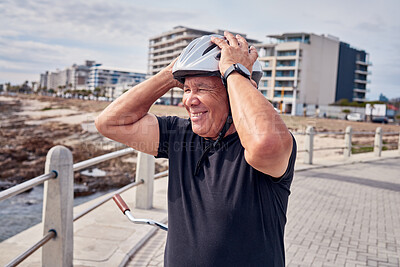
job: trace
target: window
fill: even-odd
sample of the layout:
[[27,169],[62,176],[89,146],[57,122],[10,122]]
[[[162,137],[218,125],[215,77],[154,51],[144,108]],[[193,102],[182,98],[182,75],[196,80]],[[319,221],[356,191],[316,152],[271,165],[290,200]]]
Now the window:
[[287,40],[289,42],[302,42],[302,37],[300,36],[296,37],[288,37]]
[[263,84],[264,87],[268,87],[268,81],[264,81]]
[[367,80],[367,76],[362,74],[357,74],[356,72],[355,77],[355,79],[360,80],[366,81]]
[[263,76],[266,77],[271,77],[271,71],[263,71]]
[[294,83],[294,81],[275,81],[275,87],[293,87]]
[[278,60],[277,63],[277,67],[282,67],[295,66],[296,62],[295,60]]
[[283,71],[276,71],[276,77],[294,77],[294,70],[285,70]]
[[277,56],[295,56],[296,54],[296,50],[289,50],[285,51],[277,51]]
[[359,89],[366,89],[366,84],[362,83],[354,83],[354,88]]
[[357,65],[356,69],[362,71],[368,71],[367,66],[363,65]]
[[263,66],[268,67],[270,66],[270,62],[269,61],[265,61],[265,65]]
[[[283,94],[284,99],[286,97],[293,97],[293,91],[284,91]],[[276,90],[274,92],[274,97],[282,97],[282,91]]]

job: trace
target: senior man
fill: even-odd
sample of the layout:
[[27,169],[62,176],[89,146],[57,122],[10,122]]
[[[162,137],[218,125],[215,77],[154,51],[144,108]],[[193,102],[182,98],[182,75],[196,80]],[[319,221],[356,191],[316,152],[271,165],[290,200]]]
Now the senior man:
[[[224,36],[204,36],[193,41],[185,48],[180,57],[156,75],[129,90],[107,107],[96,120],[96,126],[103,135],[154,156],[169,158],[168,205],[168,220],[169,228],[164,259],[165,266],[285,266],[284,232],[288,199],[293,175],[296,152],[296,143],[280,117],[265,97],[258,91],[256,86],[260,78],[252,68],[257,66],[257,50],[253,47],[249,48],[244,37],[225,32]],[[190,116],[189,120],[173,117],[158,117],[148,112],[153,103],[173,87],[183,88],[183,104]]]

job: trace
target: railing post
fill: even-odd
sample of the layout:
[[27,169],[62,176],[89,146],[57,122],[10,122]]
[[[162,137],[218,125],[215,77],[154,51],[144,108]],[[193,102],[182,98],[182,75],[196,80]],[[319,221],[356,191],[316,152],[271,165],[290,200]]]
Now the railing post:
[[351,126],[347,126],[345,132],[345,144],[344,153],[344,157],[347,158],[351,156],[352,148],[352,128]]
[[140,152],[138,152],[137,158],[136,177],[136,181],[144,180],[144,183],[138,186],[136,192],[136,208],[145,209],[151,209],[153,205],[153,194],[154,180],[155,164],[155,160],[153,156]]
[[314,129],[312,126],[308,126],[306,130],[305,149],[306,150],[304,158],[304,163],[307,164],[312,164],[313,158],[313,147],[314,133]]
[[400,154],[400,134],[399,132],[398,146],[398,154]]
[[42,251],[42,266],[61,266],[66,267],[72,266],[73,262],[73,176],[73,164],[72,153],[66,148],[62,146],[55,146],[49,150],[46,158],[45,169],[45,174],[53,171],[57,171],[57,177],[53,179],[49,180],[44,183],[43,217],[43,231],[45,235],[51,230],[56,231],[56,237],[43,246]]
[[374,155],[378,157],[382,156],[381,155],[382,149],[382,129],[381,127],[377,127],[375,134],[374,149]]

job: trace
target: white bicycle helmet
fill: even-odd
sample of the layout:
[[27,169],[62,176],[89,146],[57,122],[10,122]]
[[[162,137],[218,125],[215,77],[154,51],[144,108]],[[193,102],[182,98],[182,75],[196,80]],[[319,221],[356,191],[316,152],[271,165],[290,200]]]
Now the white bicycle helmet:
[[[173,75],[175,79],[182,83],[184,83],[186,77],[211,76],[221,76],[219,69],[219,62],[221,55],[221,49],[215,44],[211,42],[211,36],[223,38],[223,36],[214,34],[216,35],[206,35],[193,40],[182,52],[173,67]],[[258,85],[262,75],[262,70],[261,65],[257,59],[253,65],[252,74],[252,78]]]

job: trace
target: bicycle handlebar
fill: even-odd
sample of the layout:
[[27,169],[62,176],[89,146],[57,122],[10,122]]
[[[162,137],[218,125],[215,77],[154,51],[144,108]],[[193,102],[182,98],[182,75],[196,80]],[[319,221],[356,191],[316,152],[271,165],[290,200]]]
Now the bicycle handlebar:
[[113,196],[113,198],[114,202],[115,202],[122,212],[124,215],[126,211],[130,211],[130,210],[128,206],[119,194],[117,194]]
[[126,215],[129,220],[134,223],[139,224],[146,224],[158,227],[163,230],[168,231],[168,226],[166,226],[166,225],[152,220],[146,219],[137,219],[132,215],[128,206],[119,194],[117,194],[113,196],[114,203],[115,202],[124,215]]

